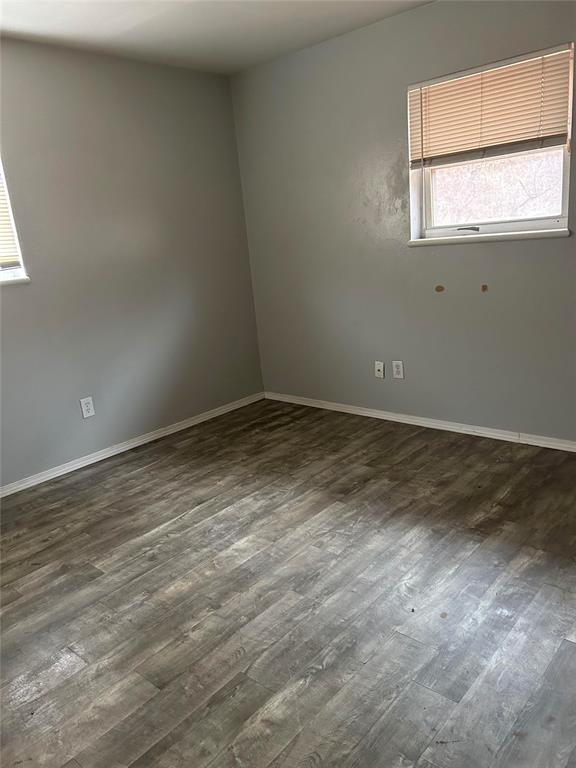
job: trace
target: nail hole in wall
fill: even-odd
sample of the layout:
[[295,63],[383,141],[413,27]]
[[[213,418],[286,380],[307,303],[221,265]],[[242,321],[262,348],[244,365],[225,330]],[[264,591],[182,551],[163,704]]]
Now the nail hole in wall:
[[438,293],[440,293],[444,291],[445,290],[445,286],[441,284],[439,284],[435,286],[435,291]]
[[481,289],[482,292],[484,293],[488,292],[488,284],[482,284]]

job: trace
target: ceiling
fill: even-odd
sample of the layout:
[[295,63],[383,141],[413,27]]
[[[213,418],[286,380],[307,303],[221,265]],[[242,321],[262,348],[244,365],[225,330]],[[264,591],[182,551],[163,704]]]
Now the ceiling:
[[89,49],[139,59],[189,67],[212,72],[232,73],[424,4],[416,0],[3,0],[1,5],[0,30],[7,35]]

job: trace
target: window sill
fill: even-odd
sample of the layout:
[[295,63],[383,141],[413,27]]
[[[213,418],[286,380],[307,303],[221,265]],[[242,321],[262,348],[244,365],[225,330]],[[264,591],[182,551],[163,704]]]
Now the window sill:
[[416,240],[409,240],[407,244],[411,247],[423,245],[458,245],[461,243],[481,243],[490,242],[494,243],[503,242],[507,240],[542,240],[549,237],[569,237],[570,233],[569,229],[536,229],[531,231],[517,232],[495,232],[485,233],[481,235],[460,235],[452,237],[423,237]]
[[30,276],[19,276],[21,277],[7,278],[0,278],[0,287],[8,285],[21,284],[30,283]]
[[471,235],[423,238],[408,241],[409,247],[435,245],[445,245],[460,244],[468,242],[496,242],[512,240],[537,239],[567,237],[571,234],[569,229],[563,228],[561,229],[539,230],[476,234]]

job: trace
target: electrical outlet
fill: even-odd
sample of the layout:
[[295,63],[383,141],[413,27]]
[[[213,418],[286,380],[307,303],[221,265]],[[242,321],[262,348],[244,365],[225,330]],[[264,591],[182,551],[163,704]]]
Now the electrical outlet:
[[394,379],[404,379],[404,372],[403,361],[392,361],[392,370]]
[[375,361],[374,364],[374,373],[375,377],[384,379],[384,363],[381,361]]
[[80,403],[82,414],[84,419],[89,418],[95,415],[95,410],[92,396],[88,396],[80,399]]

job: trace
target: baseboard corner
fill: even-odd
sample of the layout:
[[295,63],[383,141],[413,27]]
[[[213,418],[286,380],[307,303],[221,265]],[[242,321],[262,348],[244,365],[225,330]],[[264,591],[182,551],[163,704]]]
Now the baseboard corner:
[[6,497],[22,490],[27,489],[124,452],[183,430],[246,406],[265,398],[265,392],[257,392],[181,421],[136,437],[93,453],[78,458],[33,475],[0,487],[0,498]]

